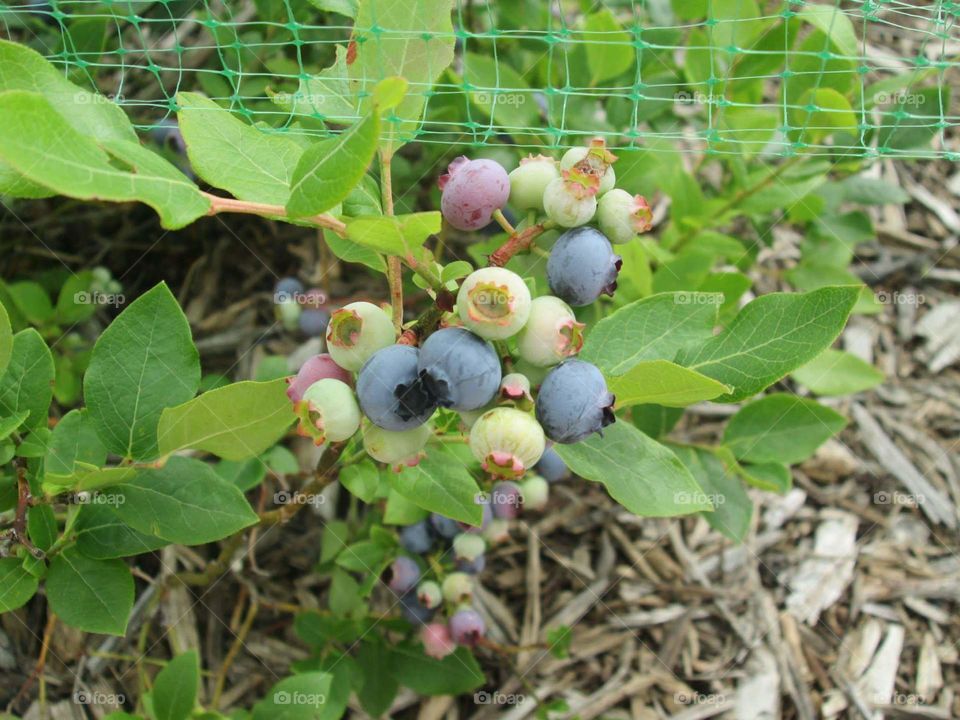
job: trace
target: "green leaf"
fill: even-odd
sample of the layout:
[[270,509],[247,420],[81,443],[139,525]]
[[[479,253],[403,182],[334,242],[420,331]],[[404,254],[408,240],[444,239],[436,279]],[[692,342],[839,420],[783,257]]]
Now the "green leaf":
[[886,377],[880,370],[851,353],[828,349],[808,363],[794,371],[791,375],[796,381],[818,395],[825,396],[838,396],[858,393],[872,388],[882,383]]
[[43,491],[49,495],[57,494],[66,490],[79,491],[92,491],[131,480],[137,471],[130,466],[101,468],[81,461],[75,461],[73,472],[68,474],[59,474],[47,472],[44,476],[42,485]]
[[84,392],[90,418],[108,450],[121,456],[137,459],[153,459],[158,453],[157,430],[163,408],[180,404],[193,397],[199,385],[200,375],[199,356],[193,344],[187,320],[165,283],[161,283],[130,304],[106,329],[95,344],[84,382]]
[[336,137],[317,142],[304,152],[296,166],[290,185],[290,197],[285,206],[290,217],[302,217],[323,213],[340,203],[363,178],[376,150],[379,133],[379,113],[372,112]]
[[395,656],[388,652],[384,642],[372,634],[373,639],[362,642],[356,658],[363,675],[363,683],[357,695],[365,711],[374,717],[380,717],[389,709],[397,693],[399,685],[392,673]]
[[284,679],[274,685],[267,693],[265,697],[254,706],[252,716],[253,720],[336,720],[327,707],[327,698],[331,693],[332,674],[320,672],[307,672]]
[[479,525],[482,518],[481,506],[477,502],[477,496],[480,491],[476,482],[453,451],[444,444],[438,444],[429,448],[426,458],[414,467],[405,467],[398,473],[390,475],[390,484],[400,494],[423,509],[474,525]]
[[347,233],[348,239],[360,245],[389,255],[404,256],[421,247],[426,238],[440,231],[440,212],[424,212],[401,216],[366,216],[348,219],[347,224]]
[[44,468],[45,473],[57,475],[70,475],[74,473],[76,462],[80,462],[98,466],[106,463],[107,451],[97,435],[86,411],[75,409],[67,413],[57,424],[53,430],[51,442],[47,450]]
[[731,47],[751,48],[753,44],[764,31],[765,26],[756,0],[711,0],[708,4],[709,9],[710,31],[711,43],[714,48],[724,51]]
[[163,468],[138,470],[135,477],[122,485],[114,487],[103,494],[113,499],[120,520],[142,533],[180,544],[193,545],[216,541],[233,534],[257,522],[258,518],[238,488],[218,476],[207,463],[185,457],[175,456],[170,458]]
[[832,5],[822,5],[810,3],[805,3],[798,13],[798,17],[814,26],[830,39],[837,51],[848,58],[860,58],[859,42],[852,22],[840,7]]
[[802,95],[796,107],[791,107],[791,123],[812,136],[810,140],[815,142],[836,132],[842,132],[855,134],[857,130],[857,118],[848,100],[835,89],[826,87],[812,88]]
[[486,678],[473,655],[465,647],[460,647],[452,654],[438,661],[425,655],[421,647],[397,646],[388,649],[395,678],[401,684],[422,695],[457,695],[467,693],[483,685]]
[[[411,3],[400,0],[360,0],[351,41],[356,57],[347,69],[354,82],[354,92],[362,97],[372,95],[374,87],[381,79],[394,76],[403,77],[415,91],[409,93],[385,120],[380,146],[388,158],[403,144],[416,136],[428,97],[434,82],[452,61],[455,40],[451,18],[453,0],[421,0]],[[373,102],[368,96],[364,103],[368,111]]]
[[78,550],[85,556],[95,559],[108,559],[128,557],[154,551],[167,545],[167,541],[138,532],[121,521],[115,511],[106,505],[92,503],[81,506],[74,526]]
[[472,107],[476,108],[493,125],[508,132],[537,126],[540,114],[536,99],[536,91],[530,89],[526,80],[506,62],[477,53],[465,52],[463,59],[463,82],[468,87],[467,96]]
[[358,0],[309,0],[310,3],[319,9],[324,11],[337,13],[350,18],[355,18],[358,7]]
[[827,287],[807,293],[772,293],[756,299],[744,307],[725,331],[696,347],[680,351],[677,362],[734,388],[733,392],[715,399],[719,402],[735,402],[754,395],[815,357],[832,344],[842,329],[861,291],[854,287]]
[[333,254],[342,261],[362,264],[377,272],[386,273],[386,263],[383,257],[377,252],[350,239],[341,238],[331,231],[325,229],[323,233],[325,241]]
[[847,420],[841,415],[815,401],[781,393],[768,396],[743,406],[728,422],[724,434],[724,443],[739,460],[760,463],[772,462],[790,464],[801,462],[813,454],[822,443],[845,427]]
[[652,403],[670,407],[683,407],[702,401],[711,399],[732,389],[710,378],[666,360],[651,360],[639,362],[622,375],[608,377],[608,390],[617,397],[617,408],[646,403]]
[[404,77],[395,76],[385,78],[376,85],[373,92],[373,102],[375,107],[381,111],[394,108],[401,103],[409,87],[409,84]]
[[157,675],[152,694],[152,704],[156,720],[186,720],[191,714],[196,704],[200,672],[198,654],[194,649],[174,657]]
[[703,513],[704,517],[713,528],[735,542],[742,542],[750,526],[750,522],[753,511],[753,504],[747,494],[739,477],[734,470],[728,469],[716,455],[704,449],[684,446],[671,446],[674,452],[698,483],[713,506],[713,511]]
[[670,408],[654,404],[642,404],[631,407],[630,416],[634,426],[652,438],[657,439],[666,435],[672,430],[683,415],[683,408]]
[[11,324],[6,310],[2,304],[0,304],[0,377],[2,377],[10,360],[13,348],[13,337]]
[[50,564],[46,582],[46,590],[51,609],[67,624],[88,632],[124,636],[134,598],[134,583],[132,575],[124,562],[120,560],[97,560],[85,557],[74,547],[70,547],[54,557]]
[[426,517],[428,512],[420,507],[391,487],[388,491],[383,521],[385,525],[395,525],[402,526],[414,523]]
[[181,92],[177,96],[179,126],[186,144],[191,167],[197,175],[211,185],[226,190],[239,199],[281,205],[285,205],[289,198],[291,181],[303,150],[297,143],[279,133],[264,131],[243,122],[232,113],[198,93]]
[[[4,118],[5,131],[0,136],[0,158],[28,178],[67,196],[85,200],[140,201],[155,208],[165,229],[178,229],[206,214],[210,206],[195,184],[164,159],[131,140],[105,140],[99,146],[95,140],[76,131],[41,94],[22,91],[10,91],[0,95],[0,117]],[[131,169],[117,168],[116,160]]]
[[748,484],[761,490],[783,494],[789,491],[792,485],[792,477],[789,467],[781,463],[763,463],[759,464],[746,464],[740,465],[739,473]]
[[268,382],[243,381],[204,393],[180,405],[163,410],[158,426],[158,442],[160,455],[164,456],[185,448],[204,450],[227,460],[242,460],[257,456],[275,444],[284,434],[296,418],[290,401],[286,394],[287,382],[283,378]]
[[634,46],[631,35],[625,31],[609,9],[605,8],[586,16],[585,29],[581,36],[586,48],[587,65],[590,72],[591,84],[595,85],[600,82],[614,78],[625,72],[634,64],[639,52]]
[[52,354],[39,333],[32,328],[27,328],[13,336],[12,349],[6,369],[0,380],[0,416],[13,416],[25,412],[29,413],[23,424],[28,429],[45,427],[53,392],[54,366]]
[[892,111],[884,112],[883,123],[878,138],[881,149],[909,150],[925,146],[931,139],[942,132],[939,122],[950,114],[950,87],[945,85],[930,88],[910,89],[895,96],[899,98]]
[[687,346],[702,343],[710,337],[717,318],[718,296],[695,293],[664,293],[639,300],[621,308],[596,324],[589,333],[579,357],[595,364],[609,375],[621,375],[642,360],[673,360],[681,349]]
[[371,540],[364,540],[344,547],[335,560],[337,564],[347,570],[360,573],[371,573],[378,576],[385,565],[387,548]]
[[380,484],[380,471],[372,461],[364,460],[359,463],[343,468],[339,475],[339,481],[351,493],[366,503],[372,503],[376,497]]
[[24,410],[4,419],[0,420],[0,441],[5,440],[15,431],[21,427],[29,415],[29,411]]
[[45,552],[49,550],[56,540],[58,536],[59,527],[53,509],[48,505],[36,505],[29,508],[27,518],[27,529],[30,539],[36,547]]
[[360,115],[360,102],[353,90],[346,59],[348,48],[337,44],[335,51],[335,60],[334,64],[307,78],[301,80],[296,94],[276,94],[272,96],[273,101],[286,107],[295,115],[306,115],[343,124]]
[[38,587],[38,578],[26,571],[20,559],[15,557],[0,558],[0,613],[5,613],[16,609],[22,606],[33,597]]
[[612,498],[636,515],[651,517],[668,517],[712,509],[703,491],[673,452],[627,423],[618,422],[603,429],[603,435],[596,434],[576,444],[554,446],[557,452],[572,471],[583,478],[603,484]]

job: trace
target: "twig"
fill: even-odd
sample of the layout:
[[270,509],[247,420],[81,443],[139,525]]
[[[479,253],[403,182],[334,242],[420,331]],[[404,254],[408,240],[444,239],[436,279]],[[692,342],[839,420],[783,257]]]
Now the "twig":
[[515,255],[519,252],[528,250],[536,238],[545,231],[553,227],[553,223],[549,220],[526,228],[519,232],[515,232],[504,244],[488,257],[488,266],[503,267]]
[[[397,334],[401,332],[403,320],[403,292],[401,262],[399,257],[390,254],[387,259],[387,278],[390,291],[393,323]],[[381,196],[384,215],[394,216],[394,206],[392,188],[392,181],[391,156],[382,150],[379,155],[381,172]]]
[[217,674],[211,705],[214,710],[218,709],[221,697],[229,670],[240,651],[251,628],[259,609],[259,602],[252,587],[249,592],[250,596],[250,604],[246,615],[240,628],[235,635],[235,639],[225,657]]
[[496,209],[491,217],[510,235],[516,234],[516,230],[504,215],[501,209]]
[[17,693],[7,705],[6,710],[8,713],[12,711],[21,697],[25,695],[29,691],[33,684],[42,674],[45,666],[53,630],[56,624],[57,617],[52,611],[48,611],[48,619],[45,628],[42,640],[41,649],[36,663],[30,675],[25,681]]
[[[256,202],[245,201],[217,196],[210,193],[201,193],[209,200],[211,205],[207,216],[212,216],[222,213],[229,213],[250,214],[268,217],[275,217],[288,218],[287,210],[282,206]],[[326,212],[321,214],[295,219],[331,230],[341,237],[346,237],[346,224]]]
[[290,502],[280,508],[260,513],[260,525],[266,525],[279,524],[288,521],[307,503],[310,496],[316,494],[332,480],[335,474],[339,460],[347,443],[331,443],[321,458],[314,478],[297,493],[292,497]]

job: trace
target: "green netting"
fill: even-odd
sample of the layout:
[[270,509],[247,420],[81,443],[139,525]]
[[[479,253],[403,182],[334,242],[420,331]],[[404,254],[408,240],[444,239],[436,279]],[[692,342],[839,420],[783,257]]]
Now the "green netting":
[[[631,0],[592,3],[536,0],[455,1],[454,8],[455,59],[433,85],[414,83],[409,91],[424,95],[427,110],[409,139],[429,143],[481,145],[506,142],[526,148],[557,148],[583,143],[585,137],[604,136],[614,145],[640,145],[662,152],[802,154],[865,157],[960,158],[960,115],[951,85],[958,85],[960,3],[888,0],[863,2],[730,0]],[[39,50],[76,82],[96,88],[125,107],[143,130],[158,126],[173,117],[177,91],[199,89],[238,114],[279,132],[321,136],[356,119],[359,113],[311,85],[311,77],[336,61],[337,47],[346,48],[354,30],[349,15],[357,0],[249,0],[245,2],[100,2],[93,0],[0,2],[0,25],[10,36]],[[357,29],[360,35],[404,38],[412,44],[437,42],[443,35],[417,31],[400,32],[375,25]]]

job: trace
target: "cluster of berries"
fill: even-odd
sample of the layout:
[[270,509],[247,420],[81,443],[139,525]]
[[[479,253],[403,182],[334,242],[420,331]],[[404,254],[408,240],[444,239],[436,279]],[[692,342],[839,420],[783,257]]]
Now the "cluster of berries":
[[330,318],[330,312],[324,307],[327,301],[325,293],[317,288],[306,290],[301,282],[295,278],[285,277],[278,281],[274,289],[274,299],[275,313],[279,322],[289,331],[299,330],[308,337],[321,337],[325,334]]

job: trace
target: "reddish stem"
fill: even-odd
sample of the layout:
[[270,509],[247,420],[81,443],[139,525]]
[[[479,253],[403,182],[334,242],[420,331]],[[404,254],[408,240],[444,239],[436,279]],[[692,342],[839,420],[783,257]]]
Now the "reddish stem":
[[528,250],[536,238],[548,228],[547,223],[541,223],[529,227],[513,235],[499,248],[488,257],[488,266],[502,267],[506,265],[513,256],[520,252]]

